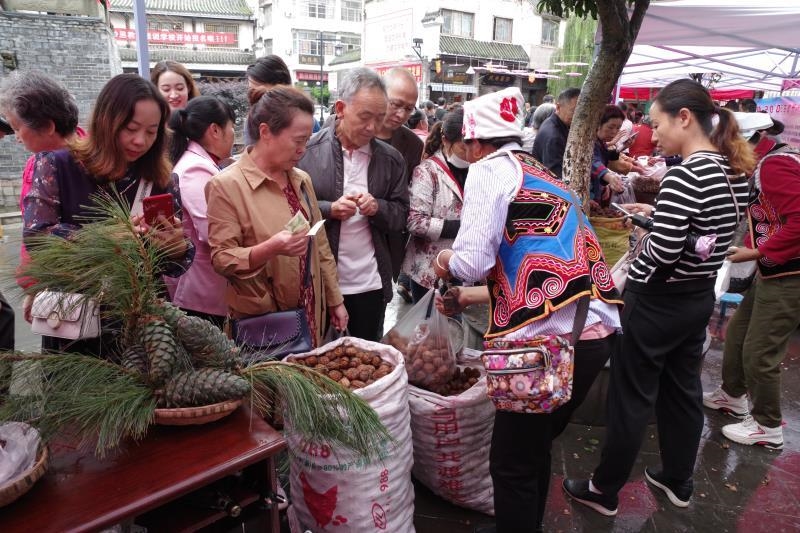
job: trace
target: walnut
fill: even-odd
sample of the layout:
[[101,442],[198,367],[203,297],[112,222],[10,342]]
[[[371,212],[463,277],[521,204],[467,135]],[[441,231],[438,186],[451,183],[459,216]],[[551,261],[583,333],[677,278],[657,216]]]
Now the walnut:
[[430,374],[434,372],[435,372],[436,368],[432,363],[428,362],[427,362],[423,364],[423,369],[426,374]]
[[319,358],[319,363],[323,365],[327,365],[330,361],[330,358],[326,355],[324,355]]
[[340,380],[344,377],[342,373],[338,370],[330,370],[328,374],[328,377],[333,380],[338,382]]
[[415,360],[414,360],[411,366],[413,370],[418,370],[422,369],[425,364],[425,362],[421,359],[417,359]]
[[376,368],[377,368],[381,365],[383,361],[380,356],[376,355],[373,355],[369,364],[371,364]]
[[333,360],[332,360],[326,364],[325,365],[328,370],[335,370],[340,368],[340,361],[339,359],[335,359]]
[[327,368],[324,365],[318,364],[313,367],[315,371],[325,374],[327,372]]
[[367,351],[359,353],[359,358],[362,364],[370,364],[372,360],[372,353],[370,352],[365,352]]
[[387,374],[390,373],[393,367],[387,363],[384,362],[377,367],[377,371],[385,371]]
[[317,365],[318,361],[316,356],[310,356],[300,360],[301,363],[309,367],[313,367]]
[[332,352],[332,355],[336,357],[340,357],[344,355],[345,355],[345,349],[341,346],[337,346],[339,347],[334,348]]
[[359,359],[354,357],[355,358],[350,359],[349,362],[348,366],[351,368],[357,368],[360,363],[360,361]]
[[344,387],[347,388],[349,388],[351,384],[350,380],[348,378],[344,377],[339,380],[339,384]]
[[378,369],[380,370],[378,370],[372,374],[372,380],[368,380],[371,381],[377,380],[389,374],[390,373],[389,371],[385,371]]
[[352,346],[347,346],[345,349],[345,354],[352,357],[353,356],[357,355],[358,351],[356,347]]
[[359,378],[359,372],[357,368],[347,368],[349,369],[345,370],[344,375],[351,381]]
[[362,388],[366,386],[366,382],[359,380],[355,380],[351,381],[351,388],[354,389]]

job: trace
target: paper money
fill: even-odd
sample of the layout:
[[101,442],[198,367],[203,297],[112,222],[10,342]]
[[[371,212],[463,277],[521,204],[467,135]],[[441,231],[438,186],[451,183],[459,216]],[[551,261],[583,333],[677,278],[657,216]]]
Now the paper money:
[[292,233],[297,233],[309,229],[309,223],[302,213],[299,209],[298,211],[290,220],[285,226],[286,230]]

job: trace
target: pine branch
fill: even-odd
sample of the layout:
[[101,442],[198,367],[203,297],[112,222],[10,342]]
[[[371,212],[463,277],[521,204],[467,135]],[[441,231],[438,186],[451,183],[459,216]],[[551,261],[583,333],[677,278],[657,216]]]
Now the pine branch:
[[0,354],[0,361],[25,361],[32,364],[15,365],[12,381],[25,384],[26,389],[8,397],[0,408],[0,420],[16,420],[26,422],[37,427],[46,440],[58,434],[70,433],[79,438],[82,444],[95,442],[95,453],[100,457],[127,438],[141,439],[152,422],[156,405],[154,394],[139,377],[110,362],[92,357],[70,354],[43,355],[37,354]]
[[253,393],[251,401],[256,409],[263,412],[271,407],[273,398],[279,398],[283,405],[288,428],[297,433],[307,442],[344,447],[369,460],[379,459],[380,451],[392,438],[374,410],[362,399],[332,380],[304,366],[291,363],[271,361],[254,364],[241,370],[242,375],[251,381]]

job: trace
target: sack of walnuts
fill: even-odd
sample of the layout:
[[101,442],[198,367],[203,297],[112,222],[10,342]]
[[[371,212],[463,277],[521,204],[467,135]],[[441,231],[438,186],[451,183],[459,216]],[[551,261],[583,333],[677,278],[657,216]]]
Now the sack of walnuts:
[[438,312],[433,304],[435,289],[431,290],[407,312],[383,338],[381,342],[393,346],[403,354],[410,384],[430,390],[434,390],[450,382],[456,370],[456,357],[450,338],[450,327],[446,316]]

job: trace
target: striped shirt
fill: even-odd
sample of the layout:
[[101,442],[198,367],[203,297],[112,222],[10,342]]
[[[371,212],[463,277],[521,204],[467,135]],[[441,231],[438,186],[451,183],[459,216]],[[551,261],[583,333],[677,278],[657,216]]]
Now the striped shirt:
[[[732,241],[737,222],[744,214],[748,200],[748,184],[744,175],[734,176],[727,160],[722,154],[706,151],[699,151],[688,157],[680,165],[671,167],[663,179],[656,201],[653,229],[644,239],[642,251],[629,270],[629,280],[645,283],[658,282],[676,282],[707,279],[714,279],[725,258],[725,254]],[[689,233],[699,236],[717,234],[715,248],[710,257],[704,261],[685,243]]]
[[[485,161],[480,161],[470,165],[464,191],[464,199],[459,232],[453,244],[454,253],[449,262],[450,271],[453,276],[463,281],[472,283],[484,280],[494,266],[504,233],[509,204],[516,196],[521,185],[521,174],[513,156],[505,157],[498,156]],[[515,331],[504,337],[509,340],[530,339],[537,335],[567,334],[572,332],[577,303],[570,303],[547,316]],[[617,306],[592,298],[586,322],[586,329],[599,323],[613,330],[621,327]],[[520,145],[510,142],[499,150],[520,150]]]

